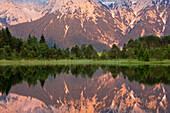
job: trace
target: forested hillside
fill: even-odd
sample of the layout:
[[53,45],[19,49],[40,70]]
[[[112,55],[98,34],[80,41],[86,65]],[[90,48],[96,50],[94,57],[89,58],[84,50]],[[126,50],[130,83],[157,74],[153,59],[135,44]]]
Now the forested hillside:
[[50,47],[49,46],[46,42],[45,38],[43,34],[42,35],[39,40],[34,36],[29,35],[27,39],[28,40],[22,40],[24,39],[14,37],[7,28],[5,29],[0,30],[0,59],[3,60],[3,59],[12,60],[17,59],[15,60],[26,59],[137,59],[143,61],[148,61],[151,59],[163,60],[164,59],[170,59],[170,36],[161,37],[151,36],[147,36],[141,37],[135,40],[131,39],[130,39],[126,45],[125,43],[122,49],[119,48],[114,44],[110,50],[103,50],[102,54],[100,55],[98,54],[91,44],[87,45],[84,44],[80,46],[76,45],[70,49],[68,48],[57,48],[55,43],[54,42],[54,46]]

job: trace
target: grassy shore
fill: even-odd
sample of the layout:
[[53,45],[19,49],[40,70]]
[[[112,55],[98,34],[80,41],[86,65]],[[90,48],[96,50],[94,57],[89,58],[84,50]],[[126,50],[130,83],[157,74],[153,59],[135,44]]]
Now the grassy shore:
[[153,59],[154,60],[148,61],[150,62],[139,61],[136,59],[122,59],[106,60],[90,60],[83,59],[79,60],[0,60],[0,65],[165,65],[170,66],[170,60],[157,61]]

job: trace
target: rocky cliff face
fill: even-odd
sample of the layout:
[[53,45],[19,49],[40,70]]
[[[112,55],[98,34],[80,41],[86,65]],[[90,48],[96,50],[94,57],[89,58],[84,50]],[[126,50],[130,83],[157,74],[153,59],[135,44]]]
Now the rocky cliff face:
[[15,36],[18,36],[23,38],[27,38],[29,34],[36,35],[34,36],[40,37],[41,34],[44,33],[49,44],[57,43],[58,47],[71,47],[76,44],[80,45],[84,43],[90,43],[94,45],[98,50],[106,49],[110,47],[114,44],[121,46],[131,38],[135,39],[141,36],[148,35],[152,35],[161,36],[170,34],[169,22],[170,8],[169,0],[120,0],[122,1],[114,0],[107,0],[103,1],[95,0],[96,1],[89,0],[85,0],[81,1],[77,0],[50,0],[46,5],[41,11],[40,14],[42,18],[37,19],[34,21],[12,26],[11,25],[10,29]]
[[12,0],[3,0],[1,1],[0,2],[0,28],[5,27],[9,25],[14,25],[25,22],[30,22],[35,20],[41,17],[41,13],[42,5],[41,5],[37,3],[29,2],[28,3],[22,2],[15,2]]
[[[26,23],[14,26],[13,25],[10,29],[14,35],[24,37],[26,38],[29,34],[35,35],[39,37],[43,32],[47,38],[47,40],[49,44],[53,44],[55,42],[60,47],[71,47],[75,45],[76,44],[80,45],[84,43],[91,43],[98,49],[103,50],[101,49],[106,49],[110,47],[114,44],[118,44],[120,37],[122,37],[121,31],[117,26],[115,23],[111,14],[109,11],[98,6],[98,5],[91,1],[86,0],[82,1],[81,2],[77,0],[69,1],[68,0],[64,1],[57,1],[51,0],[44,8],[41,13],[46,15],[40,19],[30,23]],[[25,28],[22,27],[25,26]]]
[[154,35],[158,36],[169,35],[169,23],[170,7],[169,0],[123,0],[120,2],[119,0],[119,2],[115,0],[114,2],[101,2],[101,4],[102,4],[110,10],[112,14],[114,19],[116,22],[118,26],[122,31],[123,36],[118,44],[121,45],[125,42],[127,43],[127,42],[130,38],[135,39],[141,36],[148,35]]

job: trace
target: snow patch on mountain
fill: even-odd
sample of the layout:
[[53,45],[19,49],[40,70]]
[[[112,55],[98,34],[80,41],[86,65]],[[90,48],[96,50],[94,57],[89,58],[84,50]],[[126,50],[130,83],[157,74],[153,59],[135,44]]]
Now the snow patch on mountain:
[[66,14],[70,14],[70,18],[73,18],[71,17],[75,16],[76,12],[79,12],[81,16],[81,18],[87,17],[85,18],[90,19],[88,18],[93,17],[95,20],[94,10],[95,12],[95,3],[91,1],[87,0],[80,0],[82,1],[78,0],[49,0],[49,1],[45,7],[43,8],[42,13],[42,14],[53,13],[57,12],[58,11],[62,13],[63,15]]
[[21,113],[36,112],[34,113],[39,112],[43,112],[47,111],[44,109],[47,109],[47,106],[41,101],[35,98],[23,96],[16,94],[10,93],[12,94],[7,95],[9,96],[4,96],[4,101],[3,98],[0,102],[0,109],[2,113],[16,113],[21,112]]
[[2,18],[10,25],[14,25],[20,23],[26,22],[30,22],[40,18],[41,16],[41,12],[40,12],[42,8],[42,6],[32,3],[22,3],[18,2],[6,1],[1,1],[0,4],[0,18]]

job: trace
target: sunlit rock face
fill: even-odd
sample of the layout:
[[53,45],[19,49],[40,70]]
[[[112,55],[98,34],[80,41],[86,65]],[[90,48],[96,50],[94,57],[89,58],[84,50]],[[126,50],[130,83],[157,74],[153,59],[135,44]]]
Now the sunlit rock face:
[[42,17],[44,15],[41,15],[41,11],[43,7],[47,2],[46,0],[0,0],[0,29],[10,25],[15,25],[20,23],[29,22],[36,20]]
[[[40,37],[42,33],[45,35],[49,45],[53,45],[54,41],[58,47],[71,47],[75,45],[75,44],[80,45],[84,43],[88,44],[91,43],[98,51],[102,51],[103,49],[107,49],[114,44],[121,46],[131,38],[135,39],[141,36],[150,35],[154,35],[158,36],[169,35],[169,17],[170,11],[169,13],[170,7],[169,0],[120,0],[74,0],[49,0],[45,6],[41,10],[39,18],[32,22],[11,26],[10,29],[15,36],[24,38],[25,40],[29,34],[36,35],[34,36]],[[36,16],[40,13],[36,14]]]
[[[91,44],[98,50],[102,51],[103,49],[107,49],[113,45],[114,44],[118,44],[120,37],[122,37],[121,29],[119,29],[115,23],[111,14],[109,11],[101,7],[92,1],[86,0],[81,1],[77,0],[60,0],[58,1],[54,0],[50,0],[47,4],[42,10],[42,15],[46,15],[40,19],[30,23],[26,23],[10,27],[10,29],[15,36],[24,37],[22,38],[27,38],[29,34],[36,35],[34,36],[40,37],[42,33],[45,35],[49,44],[53,44],[54,42],[60,47],[65,47],[63,48],[75,46],[75,44],[79,45],[92,43]],[[24,28],[22,27],[25,26]]]
[[141,36],[150,35],[161,36],[165,35],[169,35],[169,32],[166,31],[169,30],[169,19],[170,11],[169,13],[170,7],[169,0],[120,0],[122,1],[114,0],[104,0],[100,2],[102,4],[111,11],[112,15],[118,26],[122,31],[123,36],[121,41],[119,43],[120,47],[124,42],[128,43],[127,42],[130,38],[135,39]]
[[96,112],[119,112],[124,113],[131,112],[129,113],[139,112],[143,113],[152,112],[167,112],[170,110],[169,106],[169,100],[170,87],[159,84],[152,86],[141,84],[134,82],[130,83],[127,77],[126,80],[122,74],[118,75],[115,79],[112,77],[111,73],[102,74],[102,70],[98,70],[93,76],[92,78],[85,78],[80,76],[76,78],[76,77],[70,74],[65,74],[57,75],[56,78],[50,77],[46,81],[42,89],[39,82],[35,87],[32,86],[31,88],[25,83],[16,86],[12,88],[11,93],[7,96],[1,96],[0,107],[1,111],[20,112],[18,111],[25,112],[31,112],[29,111],[38,112],[82,112],[87,112],[91,113]]
[[5,27],[9,25],[14,25],[25,22],[30,22],[40,18],[41,16],[41,10],[43,6],[37,3],[29,2],[28,3],[22,2],[15,2],[11,0],[4,0],[0,1],[0,28]]

